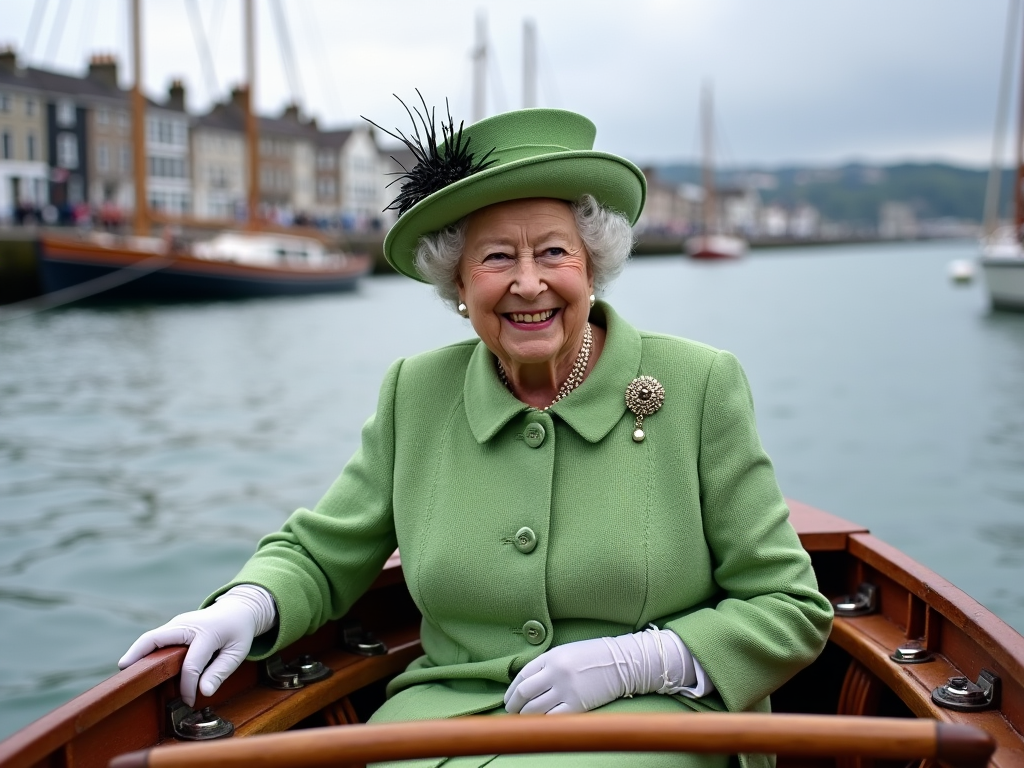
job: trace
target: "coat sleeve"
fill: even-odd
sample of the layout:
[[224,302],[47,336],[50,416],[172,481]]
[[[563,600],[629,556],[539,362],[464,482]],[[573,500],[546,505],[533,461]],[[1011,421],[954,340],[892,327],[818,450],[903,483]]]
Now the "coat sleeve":
[[204,608],[234,585],[246,583],[263,587],[275,598],[279,620],[278,627],[255,639],[249,658],[263,659],[304,635],[313,632],[329,620],[341,617],[370,585],[396,547],[392,501],[394,458],[394,424],[395,396],[402,360],[392,365],[383,380],[376,412],[362,428],[361,445],[340,475],[314,509],[297,509],[279,531],[262,538],[255,553],[233,580],[206,599]]
[[705,392],[698,462],[703,529],[713,559],[714,577],[721,591],[716,603],[664,624],[679,635],[712,680],[729,711],[746,710],[770,694],[820,653],[831,629],[831,604],[819,593],[809,557],[788,520],[789,512],[777,484],[771,462],[760,444],[748,382],[735,356],[720,351],[712,364]]

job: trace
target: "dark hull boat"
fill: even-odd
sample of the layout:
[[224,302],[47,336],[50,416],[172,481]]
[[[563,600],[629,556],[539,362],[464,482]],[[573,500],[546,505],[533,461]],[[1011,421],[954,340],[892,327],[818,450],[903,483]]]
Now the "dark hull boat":
[[[910,758],[925,758],[922,764],[1024,766],[1024,638],[951,584],[854,524],[793,501],[792,520],[813,561],[822,591],[834,599],[838,615],[827,647],[818,660],[772,695],[774,713],[628,716],[588,714],[553,717],[461,718],[448,721],[359,726],[381,699],[384,683],[420,654],[417,611],[405,587],[397,555],[348,616],[299,641],[282,656],[289,665],[245,663],[212,698],[199,700],[196,713],[179,708],[178,681],[184,648],[161,649],[0,743],[0,764],[6,768],[128,766],[346,765],[381,759],[436,755],[613,750],[777,753],[779,766],[907,766]],[[226,738],[182,744],[199,736],[219,734]]]
[[[44,236],[38,242],[37,261],[43,294],[52,294],[58,291],[80,290],[84,296],[100,294],[103,298],[137,300],[174,300],[219,299],[311,294],[354,289],[359,278],[372,271],[372,260],[366,255],[328,254],[307,238],[266,235],[245,236],[260,244],[260,248],[250,248],[234,257],[220,253],[200,256],[195,252],[174,250],[158,238],[63,238]],[[314,258],[308,258],[307,251],[287,250],[281,243],[293,246],[302,241]]]

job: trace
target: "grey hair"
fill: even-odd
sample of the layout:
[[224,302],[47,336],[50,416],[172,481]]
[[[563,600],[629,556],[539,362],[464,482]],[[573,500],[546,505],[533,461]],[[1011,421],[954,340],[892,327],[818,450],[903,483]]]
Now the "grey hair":
[[[629,221],[624,215],[602,205],[591,195],[587,194],[570,204],[577,228],[586,248],[594,278],[595,294],[601,295],[622,270],[632,250],[635,240]],[[440,298],[454,309],[459,301],[456,279],[459,264],[465,245],[468,217],[440,230],[420,237],[415,250],[415,264],[420,274],[433,285]]]

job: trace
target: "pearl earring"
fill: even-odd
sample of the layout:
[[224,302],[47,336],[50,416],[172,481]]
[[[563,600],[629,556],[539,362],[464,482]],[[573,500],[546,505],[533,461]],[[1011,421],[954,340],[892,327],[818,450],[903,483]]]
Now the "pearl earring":
[[594,307],[594,306],[596,302],[596,298],[594,294],[591,294],[589,298],[590,306],[590,307]]
[[469,318],[468,308],[465,303],[459,302],[457,309],[458,313],[464,318]]

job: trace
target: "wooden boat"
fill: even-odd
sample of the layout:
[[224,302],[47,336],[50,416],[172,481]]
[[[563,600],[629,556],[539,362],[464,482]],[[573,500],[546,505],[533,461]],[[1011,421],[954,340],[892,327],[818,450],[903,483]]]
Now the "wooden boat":
[[223,232],[209,241],[186,245],[174,237],[149,237],[152,224],[163,223],[168,233],[187,224],[209,226],[212,222],[199,222],[150,210],[147,182],[145,101],[141,88],[141,0],[131,0],[130,23],[133,38],[132,137],[135,202],[133,217],[134,236],[117,237],[107,233],[85,233],[75,236],[42,235],[37,244],[37,264],[42,297],[35,302],[43,306],[54,306],[101,293],[104,299],[159,300],[217,299],[307,294],[349,289],[374,266],[370,256],[326,252],[319,238],[273,231],[273,227],[260,219],[260,165],[258,123],[253,110],[255,59],[252,0],[244,3],[246,66],[245,110],[248,188],[246,232]]
[[[292,665],[246,663],[183,724],[177,686],[184,648],[161,649],[1,742],[0,764],[6,768],[119,766],[334,765],[415,755],[480,754],[523,751],[665,749],[778,753],[780,767],[868,766],[867,757],[888,758],[876,765],[907,765],[910,758],[927,758],[925,763],[1024,766],[1024,638],[954,586],[853,523],[793,501],[790,517],[811,557],[822,591],[834,599],[837,615],[829,642],[819,659],[772,695],[774,714],[636,716],[484,717],[404,724],[358,725],[382,700],[384,683],[420,654],[417,611],[405,586],[397,553],[348,616],[295,643],[282,657]],[[329,677],[290,690],[267,687],[267,680],[288,687],[306,669],[314,678],[317,667],[307,654],[333,671]],[[216,729],[221,720],[232,723],[230,738],[181,745],[206,729]]]
[[44,294],[73,291],[85,296],[101,292],[104,298],[148,300],[153,299],[192,300],[305,294],[352,289],[359,278],[371,271],[373,265],[370,256],[326,252],[320,240],[276,233],[224,233],[208,242],[184,248],[160,238],[144,237],[118,238],[108,234],[91,234],[76,238],[45,235],[38,240],[37,259],[40,282]]

